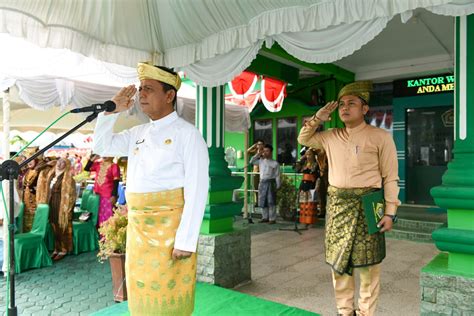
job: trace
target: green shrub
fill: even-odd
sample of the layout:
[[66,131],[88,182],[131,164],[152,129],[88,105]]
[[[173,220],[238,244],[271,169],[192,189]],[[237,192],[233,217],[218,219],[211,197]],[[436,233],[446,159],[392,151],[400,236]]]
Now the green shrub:
[[277,192],[277,204],[279,211],[281,217],[287,220],[292,220],[297,206],[297,191],[294,183],[292,179],[285,175],[281,175],[281,185]]

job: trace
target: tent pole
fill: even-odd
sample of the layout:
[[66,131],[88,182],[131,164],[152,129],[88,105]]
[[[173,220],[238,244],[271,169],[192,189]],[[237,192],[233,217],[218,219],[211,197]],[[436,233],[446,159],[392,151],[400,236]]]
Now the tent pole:
[[10,112],[9,93],[9,89],[8,90],[4,91],[3,100],[3,146],[2,150],[3,154],[3,159],[5,160],[9,159],[10,147],[9,139],[10,129]]
[[246,130],[245,132],[245,136],[244,157],[244,218],[249,218],[248,209],[248,151],[247,153],[248,145],[248,130]]

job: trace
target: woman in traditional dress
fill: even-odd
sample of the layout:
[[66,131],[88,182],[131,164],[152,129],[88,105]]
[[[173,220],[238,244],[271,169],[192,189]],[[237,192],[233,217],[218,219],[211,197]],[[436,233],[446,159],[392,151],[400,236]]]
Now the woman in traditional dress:
[[37,204],[38,185],[38,181],[39,177],[43,170],[48,169],[46,162],[42,158],[38,158],[28,162],[27,169],[24,175],[22,185],[22,200],[25,206],[24,210],[23,223],[23,232],[29,232],[31,229],[34,221],[34,217],[36,210]]
[[308,149],[305,153],[305,160],[301,164],[301,170],[299,170],[303,175],[303,179],[301,183],[299,188],[300,194],[299,193],[301,203],[312,202],[313,198],[311,195],[311,190],[314,190],[316,186],[316,181],[319,176],[319,166],[317,162],[315,157],[315,153],[312,149]]
[[85,166],[84,170],[88,171],[92,171],[96,173],[94,188],[94,192],[100,196],[100,203],[98,221],[98,228],[105,221],[113,215],[113,206],[116,204],[118,195],[118,187],[120,179],[120,170],[117,164],[113,162],[113,157],[104,157],[100,162],[97,155],[93,155]]
[[57,161],[55,168],[50,171],[48,176],[51,180],[49,184],[49,191],[50,221],[53,231],[55,242],[54,250],[52,254],[52,259],[56,261],[60,260],[66,256],[68,252],[71,252],[73,248],[72,237],[72,226],[73,210],[76,199],[76,193],[75,182],[72,177],[72,173],[70,161],[62,158]]
[[22,198],[24,205],[23,228],[23,232],[29,232],[32,227],[37,204],[36,202],[37,180],[38,180],[39,172],[36,168],[39,161],[36,158],[28,163],[26,171],[23,178],[22,185],[23,196]]
[[319,180],[317,185],[316,190],[318,196],[319,208],[319,212],[318,217],[323,218],[325,217],[326,211],[327,197],[329,184],[328,177],[329,172],[328,167],[328,161],[326,153],[323,149],[317,149],[316,152],[317,162],[319,166]]

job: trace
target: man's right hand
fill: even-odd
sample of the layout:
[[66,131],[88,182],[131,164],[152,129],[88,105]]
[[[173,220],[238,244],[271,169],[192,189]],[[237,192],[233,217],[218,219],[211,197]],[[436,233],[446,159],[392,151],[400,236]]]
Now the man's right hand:
[[329,102],[323,107],[317,111],[316,115],[316,119],[317,119],[324,122],[326,121],[330,121],[331,119],[331,114],[338,106],[338,102],[336,101],[332,101],[330,102]]
[[130,109],[133,104],[133,99],[132,99],[135,95],[137,91],[135,85],[130,85],[126,87],[123,87],[112,99],[112,100],[116,105],[116,109],[111,113],[117,113]]

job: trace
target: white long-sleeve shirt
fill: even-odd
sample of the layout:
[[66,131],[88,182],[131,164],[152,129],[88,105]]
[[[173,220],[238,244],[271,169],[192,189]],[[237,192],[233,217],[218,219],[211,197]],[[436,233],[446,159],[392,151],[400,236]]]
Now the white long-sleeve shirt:
[[280,166],[278,162],[272,159],[260,158],[260,155],[254,155],[251,159],[249,163],[255,165],[259,165],[260,181],[264,180],[275,179],[276,183],[277,189],[280,188],[281,183],[280,172]]
[[209,188],[209,159],[207,145],[198,130],[180,117],[174,112],[161,119],[137,126],[117,134],[113,134],[113,127],[119,114],[104,115],[101,113],[98,118],[94,133],[94,152],[104,156],[128,156],[127,181],[127,191],[135,193],[145,193],[184,188],[184,206],[182,218],[176,234],[174,247],[179,250],[195,252],[202,222]]

